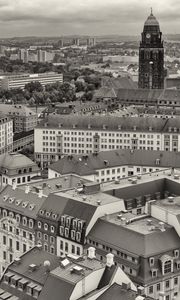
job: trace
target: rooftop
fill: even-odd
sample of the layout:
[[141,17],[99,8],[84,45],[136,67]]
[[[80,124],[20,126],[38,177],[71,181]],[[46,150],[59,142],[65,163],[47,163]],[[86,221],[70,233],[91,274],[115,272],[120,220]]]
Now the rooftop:
[[0,112],[5,113],[3,114],[8,114],[8,115],[13,117],[14,116],[27,116],[25,117],[31,116],[35,116],[36,114],[36,113],[26,106],[24,105],[16,105],[2,104],[1,102],[0,107]]
[[[34,182],[29,182],[28,184],[31,192],[33,192],[38,193],[41,188],[43,191],[43,195],[47,195],[47,197],[50,193],[54,193],[60,191],[77,187],[81,186],[84,183],[88,182],[88,181],[76,175],[68,175],[60,177],[57,178],[47,179]],[[25,184],[24,185],[20,185],[17,187],[23,190],[26,190],[27,185]]]
[[74,131],[79,130],[96,130],[105,131],[109,130],[116,131],[134,131],[134,133],[138,132],[179,132],[180,124],[180,118],[171,119],[173,118],[167,119],[158,118],[150,117],[146,118],[142,117],[125,117],[103,116],[104,115],[96,116],[82,116],[72,115],[70,119],[69,116],[55,115],[49,115],[46,120],[42,121],[43,122],[36,127],[39,128],[56,128],[60,131],[66,129],[73,129]]
[[32,218],[36,218],[37,214],[39,210],[46,198],[45,196],[39,197],[38,197],[36,193],[32,193],[32,192],[27,193],[23,190],[17,187],[16,187],[15,191],[12,186],[7,185],[1,192],[0,195],[0,207],[5,209],[10,210],[28,217]]
[[24,155],[19,153],[14,153],[8,154],[10,153],[0,154],[0,168],[3,168],[8,170],[11,169],[19,169],[25,167],[31,167],[33,166],[38,168],[36,169],[39,169],[35,162],[31,160],[31,159]]
[[[165,231],[161,230],[161,225],[159,224],[159,220],[157,220],[148,216],[138,220],[137,215],[133,217],[131,223],[127,224],[121,219],[117,219],[117,215],[113,214],[99,219],[98,220],[90,232],[88,238],[109,246],[114,249],[120,250],[139,256],[148,257],[169,251],[180,247],[180,242],[179,237],[174,228],[168,225],[164,225]],[[126,218],[126,214],[122,217]]]
[[138,150],[122,149],[120,150],[103,151],[96,154],[78,155],[72,155],[66,156],[61,159],[53,164],[49,166],[49,168],[61,174],[76,174],[80,176],[95,174],[97,170],[105,169],[120,166],[148,166],[160,168],[162,167],[166,168],[170,168],[172,167],[176,168],[180,168],[180,152],[173,152],[142,150]]
[[151,10],[151,14],[150,14],[145,22],[144,26],[158,26],[159,28],[159,23],[153,14]]

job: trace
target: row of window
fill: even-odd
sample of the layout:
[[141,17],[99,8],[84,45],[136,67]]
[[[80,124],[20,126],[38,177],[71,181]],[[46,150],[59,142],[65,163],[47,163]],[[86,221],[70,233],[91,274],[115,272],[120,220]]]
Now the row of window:
[[[8,212],[8,211],[4,209],[2,211],[0,208],[0,212],[4,218],[6,217],[15,218],[16,222],[18,223],[22,222],[23,227],[24,226],[28,226],[29,228],[33,228],[34,226],[34,220],[30,219],[28,219],[28,218],[24,216],[22,217],[21,215],[17,214],[16,214],[13,212]],[[5,225],[4,222],[3,225]]]

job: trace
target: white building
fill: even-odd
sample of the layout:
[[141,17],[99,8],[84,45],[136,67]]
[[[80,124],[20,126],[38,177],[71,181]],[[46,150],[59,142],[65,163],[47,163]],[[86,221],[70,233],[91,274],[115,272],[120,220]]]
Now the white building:
[[51,73],[30,74],[18,75],[2,76],[1,79],[1,89],[9,90],[10,89],[17,88],[15,89],[19,88],[23,89],[27,83],[34,82],[40,82],[43,86],[57,82],[63,83],[63,76],[64,75],[53,72],[49,72]]
[[13,121],[8,117],[0,113],[0,154],[6,153],[7,152],[11,152],[13,148]]
[[49,165],[48,170],[48,178],[54,178],[63,176],[73,174],[80,176],[85,179],[98,182],[103,182],[116,180],[120,180],[121,178],[139,175],[146,173],[151,173],[170,168],[175,169],[180,168],[179,153],[177,152],[156,151],[146,150],[148,151],[138,150],[123,149],[119,150],[104,151],[97,153],[86,155],[71,155],[65,156],[58,161],[53,164]]
[[95,153],[96,152],[120,149],[132,149],[166,151],[180,151],[180,136],[179,132],[180,124],[180,119],[156,119],[151,117],[147,118],[141,117],[125,117],[103,116],[67,116],[49,115],[48,119],[38,126],[35,130],[35,160],[42,166],[46,166],[51,163],[60,159],[62,155],[81,154]]

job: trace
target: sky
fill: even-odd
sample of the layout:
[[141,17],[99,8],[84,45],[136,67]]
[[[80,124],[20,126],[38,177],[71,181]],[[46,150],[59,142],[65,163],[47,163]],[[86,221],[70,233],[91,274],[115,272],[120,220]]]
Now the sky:
[[153,12],[159,21],[163,33],[180,33],[180,0],[0,0],[0,37],[29,36],[58,36],[75,34],[80,35],[92,35],[92,36],[117,34],[122,35],[139,35],[143,28],[143,24],[150,12],[150,8],[153,7]]

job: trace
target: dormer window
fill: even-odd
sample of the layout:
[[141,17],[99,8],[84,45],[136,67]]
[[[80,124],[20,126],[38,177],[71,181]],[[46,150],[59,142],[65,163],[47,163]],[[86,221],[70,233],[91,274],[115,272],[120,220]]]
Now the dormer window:
[[64,225],[65,225],[65,216],[62,216],[61,219],[61,224]]
[[180,268],[180,261],[176,261],[176,266],[178,271]]
[[50,217],[50,212],[46,212],[46,217]]
[[154,266],[154,259],[155,258],[151,257],[150,256],[149,261],[150,266]]
[[64,234],[64,227],[62,226],[60,226],[59,231],[61,236],[65,235]]
[[172,128],[170,127],[169,126],[168,131],[171,132]]
[[13,212],[9,212],[9,216],[10,218],[14,218],[14,213]]
[[16,220],[19,224],[20,222],[20,215],[16,215]]
[[27,224],[27,218],[25,217],[23,217],[22,222],[23,220],[23,225],[26,226]]
[[46,230],[47,232],[48,228],[48,224],[46,222],[44,225],[44,230]]
[[55,227],[53,226],[51,226],[51,232],[54,233],[55,229]]
[[69,228],[65,228],[65,237],[68,238],[69,236]]
[[45,214],[44,213],[43,209],[42,211],[41,209],[39,213],[41,214],[39,215],[41,215]]
[[3,217],[7,217],[7,211],[5,210],[3,210]]
[[135,126],[133,126],[133,130],[136,131],[137,129],[137,127]]
[[75,229],[77,226],[77,219],[74,219],[73,222],[73,228]]
[[153,278],[157,277],[157,271],[159,270],[155,269],[152,269],[151,272],[152,272],[152,276]]
[[55,219],[57,218],[57,214],[52,214],[52,218]]
[[76,241],[79,242],[81,241],[81,234],[82,233],[78,232],[76,234]]
[[162,268],[162,273],[163,275],[173,272],[173,258],[171,256],[167,255],[163,255],[160,259],[161,260]]
[[72,230],[71,233],[71,239],[74,240],[75,240],[76,235],[75,230]]
[[150,131],[152,131],[152,127],[150,125],[149,130]]
[[29,220],[29,228],[33,228],[33,220]]
[[174,257],[177,258],[179,257],[179,250],[174,250]]
[[41,224],[42,225],[40,221],[38,221],[38,228],[41,228]]

